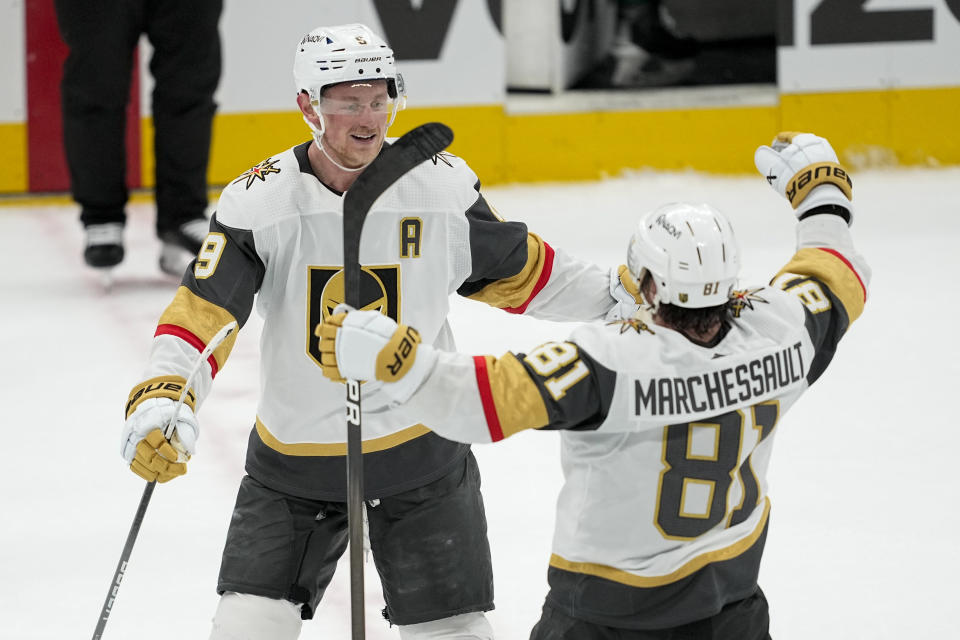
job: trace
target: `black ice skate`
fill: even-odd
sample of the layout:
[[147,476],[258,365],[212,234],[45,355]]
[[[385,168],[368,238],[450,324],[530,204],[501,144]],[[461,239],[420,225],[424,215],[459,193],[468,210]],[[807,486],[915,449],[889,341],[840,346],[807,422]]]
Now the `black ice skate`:
[[123,233],[124,225],[120,223],[106,223],[104,224],[92,224],[85,227],[85,246],[83,256],[87,265],[96,268],[107,268],[114,267],[124,259]]
[[165,273],[178,277],[182,276],[184,271],[192,259],[197,255],[208,232],[209,222],[206,218],[195,218],[184,223],[174,229],[161,232],[160,237],[162,245],[159,261],[160,269]]

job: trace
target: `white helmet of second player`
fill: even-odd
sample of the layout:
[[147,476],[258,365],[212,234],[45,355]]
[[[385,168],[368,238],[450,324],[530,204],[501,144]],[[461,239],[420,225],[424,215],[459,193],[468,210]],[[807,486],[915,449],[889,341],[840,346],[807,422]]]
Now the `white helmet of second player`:
[[[298,92],[306,91],[314,108],[321,104],[323,87],[344,82],[382,79],[386,80],[388,93],[394,102],[391,125],[398,111],[404,108],[406,99],[404,84],[401,76],[396,69],[393,52],[384,40],[361,23],[316,28],[303,37],[297,46],[293,74]],[[320,115],[322,132],[322,115]]]
[[662,206],[644,215],[630,241],[628,249],[628,269],[641,285],[646,272],[651,273],[657,287],[655,299],[651,301],[655,309],[663,302],[686,308],[702,308],[725,304],[736,283],[739,271],[739,250],[731,224],[720,211],[706,204],[672,203]]

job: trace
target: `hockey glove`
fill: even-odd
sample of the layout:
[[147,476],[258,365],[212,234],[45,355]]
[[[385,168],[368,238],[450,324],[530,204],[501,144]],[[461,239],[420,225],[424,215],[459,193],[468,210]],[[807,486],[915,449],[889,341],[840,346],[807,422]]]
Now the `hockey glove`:
[[121,436],[121,454],[133,472],[148,481],[166,482],[186,473],[186,463],[195,452],[199,426],[193,411],[193,396],[189,393],[176,416],[174,432],[168,440],[162,434],[174,416],[177,401],[172,396],[178,398],[184,382],[182,378],[163,378],[149,381],[135,387],[128,402],[127,417]]
[[342,382],[346,379],[384,381],[383,392],[395,402],[402,402],[409,398],[430,372],[436,359],[436,352],[428,345],[421,345],[419,333],[411,327],[399,325],[393,320],[377,311],[350,311],[344,304],[337,307],[334,314],[317,327],[315,333],[320,339],[321,366],[324,375],[334,381]]
[[608,311],[605,318],[605,322],[613,322],[630,319],[634,316],[644,302],[643,298],[639,290],[639,285],[630,273],[626,265],[621,265],[610,270],[610,295],[616,300],[616,304]]
[[848,173],[838,162],[837,156],[827,140],[810,133],[780,132],[770,146],[760,146],[755,153],[755,165],[773,188],[791,203],[798,218],[803,219],[805,214],[820,207],[833,206],[842,208],[848,223],[852,222],[853,212],[852,203],[852,181]]

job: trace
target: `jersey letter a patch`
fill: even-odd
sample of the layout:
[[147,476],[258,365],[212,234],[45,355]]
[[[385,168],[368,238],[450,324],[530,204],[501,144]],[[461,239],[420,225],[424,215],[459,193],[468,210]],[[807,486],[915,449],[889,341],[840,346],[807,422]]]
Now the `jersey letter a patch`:
[[422,239],[423,222],[420,218],[412,217],[407,217],[400,220],[400,258],[419,258]]

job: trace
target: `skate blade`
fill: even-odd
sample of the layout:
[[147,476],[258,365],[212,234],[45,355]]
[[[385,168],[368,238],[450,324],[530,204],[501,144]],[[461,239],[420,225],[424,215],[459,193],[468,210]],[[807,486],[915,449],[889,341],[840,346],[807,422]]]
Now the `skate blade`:
[[98,268],[99,276],[100,281],[105,293],[110,293],[115,282],[114,268],[109,267],[104,268]]

